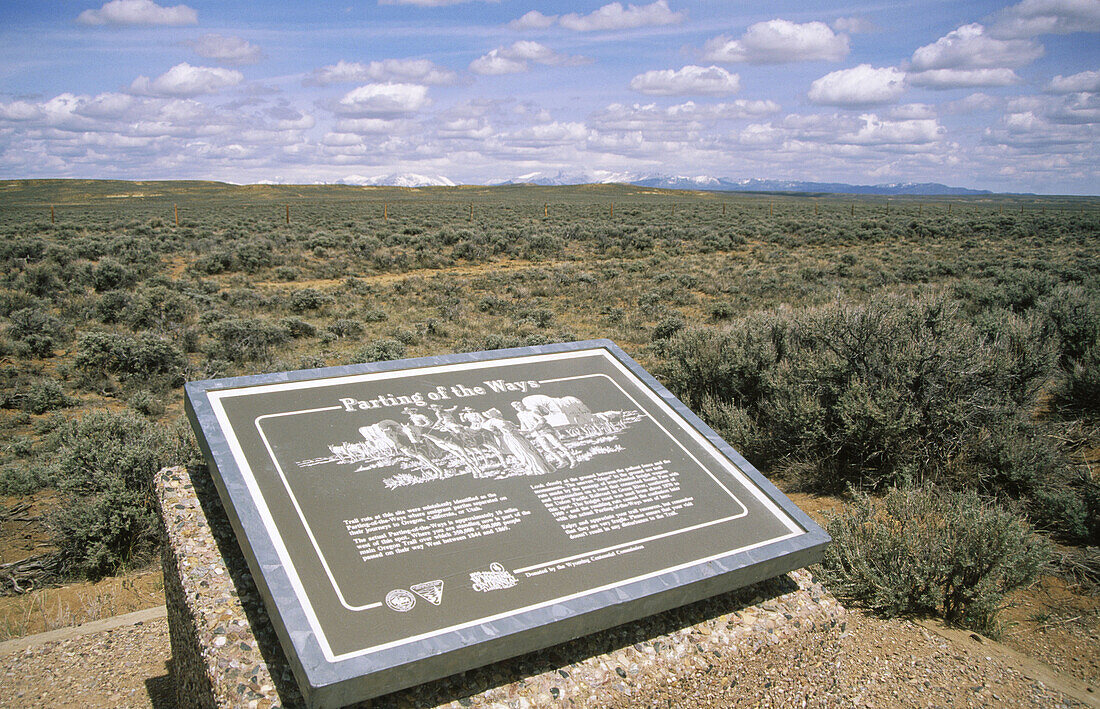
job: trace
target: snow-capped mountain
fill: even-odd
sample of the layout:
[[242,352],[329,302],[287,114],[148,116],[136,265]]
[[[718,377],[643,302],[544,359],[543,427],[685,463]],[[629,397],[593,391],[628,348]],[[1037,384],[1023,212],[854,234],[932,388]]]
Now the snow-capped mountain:
[[392,174],[369,177],[358,175],[348,175],[337,182],[341,184],[360,186],[385,186],[408,187],[439,186],[456,186],[455,182],[442,175],[424,175],[413,173],[394,173]]
[[656,176],[632,181],[634,185],[670,189],[684,189],[720,191],[769,192],[801,192],[847,194],[892,195],[965,195],[990,194],[990,191],[947,186],[939,183],[895,183],[871,185],[858,185],[790,180],[744,179],[717,178],[708,176],[688,177]]
[[797,192],[876,195],[965,195],[990,194],[990,191],[947,186],[939,183],[895,183],[871,185],[859,185],[791,180],[776,180],[749,178],[739,179],[701,175],[692,176],[642,175],[636,173],[593,170],[574,172],[533,172],[508,179],[492,180],[489,185],[527,184],[542,185],[568,185],[602,183],[620,183],[653,188],[716,191],[761,192]]
[[630,183],[640,177],[635,173],[600,170],[576,171],[572,172],[560,171],[553,173],[537,171],[507,179],[490,180],[488,184],[493,185],[528,184],[550,186],[589,184]]

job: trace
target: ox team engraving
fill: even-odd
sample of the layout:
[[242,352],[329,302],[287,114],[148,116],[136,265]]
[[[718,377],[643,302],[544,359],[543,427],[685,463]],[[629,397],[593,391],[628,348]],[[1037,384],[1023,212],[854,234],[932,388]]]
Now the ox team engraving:
[[[725,573],[725,588],[741,585],[728,569],[757,562],[752,550],[785,543],[819,552],[824,535],[784,500],[777,502],[747,473],[685,419],[682,407],[609,342],[542,347],[520,353],[464,355],[445,362],[415,361],[325,373],[290,373],[289,378],[259,377],[256,381],[188,384],[189,408],[211,457],[226,503],[240,508],[246,552],[260,581],[282,590],[269,592],[279,618],[300,618],[305,627],[285,632],[289,653],[311,652],[341,670],[362,699],[417,677],[443,676],[487,661],[474,639],[515,635],[499,654],[517,654],[558,640],[552,630],[525,642],[526,630],[549,626],[576,613],[609,608],[603,627],[634,618],[623,597],[661,593]],[[424,657],[419,675],[378,669],[405,665],[408,656]],[[298,635],[309,638],[307,651],[293,644]]]

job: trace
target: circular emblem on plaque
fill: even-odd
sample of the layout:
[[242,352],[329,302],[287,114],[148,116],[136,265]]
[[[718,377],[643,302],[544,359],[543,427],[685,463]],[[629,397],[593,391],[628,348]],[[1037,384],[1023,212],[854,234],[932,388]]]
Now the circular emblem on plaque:
[[400,612],[408,612],[415,606],[416,600],[412,593],[403,589],[395,589],[388,593],[385,598],[385,602],[392,610]]

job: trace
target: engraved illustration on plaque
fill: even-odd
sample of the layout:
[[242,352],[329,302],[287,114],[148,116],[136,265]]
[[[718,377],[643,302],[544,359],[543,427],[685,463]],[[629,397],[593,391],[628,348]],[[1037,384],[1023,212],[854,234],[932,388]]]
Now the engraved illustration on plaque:
[[577,396],[552,397],[536,393],[509,402],[511,410],[507,415],[497,407],[481,410],[469,406],[430,404],[423,407],[408,406],[401,410],[405,420],[387,419],[358,428],[361,440],[328,444],[329,456],[296,462],[302,468],[326,464],[356,465],[356,473],[395,467],[399,471],[382,479],[387,490],[465,475],[480,478],[501,479],[516,476],[536,476],[574,467],[595,457],[623,452],[618,435],[644,417],[638,410],[615,410],[594,412]]
[[416,601],[415,597],[408,591],[401,589],[395,589],[386,595],[385,600],[386,604],[393,610],[400,612],[407,612],[411,610],[415,607]]
[[410,589],[433,605],[437,606],[441,605],[442,599],[442,593],[444,584],[443,580],[438,579],[432,581],[411,585]]

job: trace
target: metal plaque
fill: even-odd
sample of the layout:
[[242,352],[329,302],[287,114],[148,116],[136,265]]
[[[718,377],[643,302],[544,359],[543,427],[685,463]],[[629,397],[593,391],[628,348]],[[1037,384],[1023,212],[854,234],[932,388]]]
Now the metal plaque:
[[541,648],[818,562],[828,536],[644,370],[609,340],[583,342],[188,383],[187,408],[223,501],[305,697],[313,706],[339,706]]

